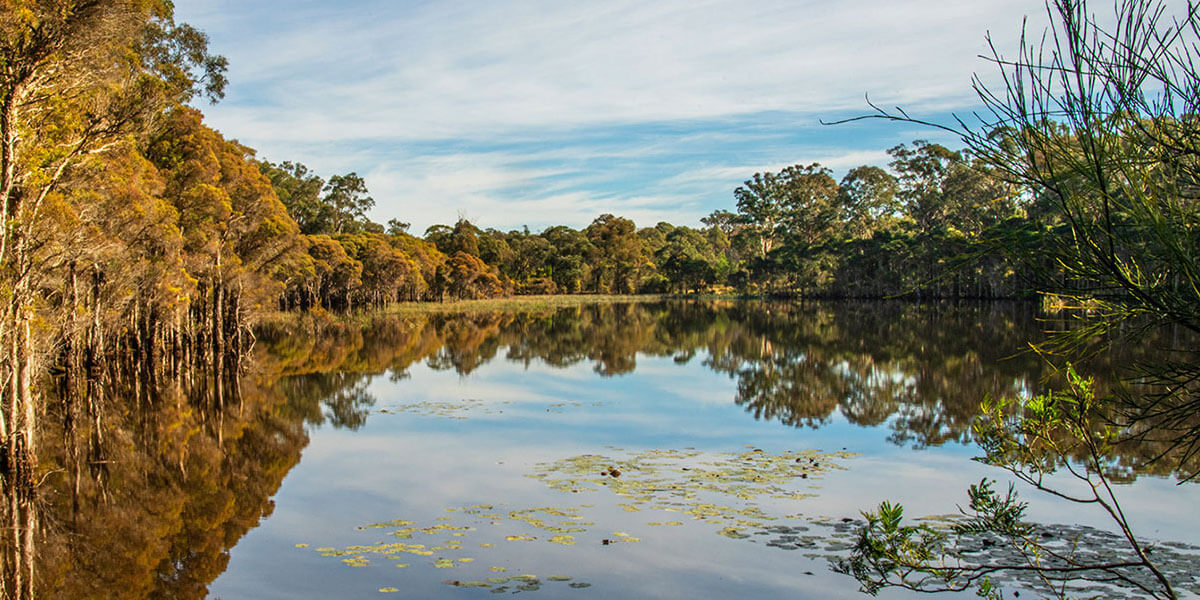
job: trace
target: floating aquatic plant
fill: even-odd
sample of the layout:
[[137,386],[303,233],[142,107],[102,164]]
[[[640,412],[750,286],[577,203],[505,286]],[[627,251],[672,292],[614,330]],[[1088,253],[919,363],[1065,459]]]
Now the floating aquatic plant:
[[[776,453],[751,448],[744,452],[715,453],[692,450],[656,450],[628,453],[615,449],[612,455],[587,454],[537,465],[529,476],[564,494],[611,493],[620,501],[612,504],[628,512],[659,511],[684,515],[724,536],[740,540],[756,535],[779,534],[767,544],[788,549],[799,549],[793,529],[773,527],[770,522],[789,517],[769,514],[755,503],[760,499],[798,500],[809,496],[819,476],[838,467],[837,461],[854,455],[844,452],[825,453],[812,450]],[[370,557],[401,558],[407,556],[427,557],[432,568],[462,570],[472,567],[477,558],[461,555],[465,543],[483,530],[517,527],[518,532],[494,534],[477,547],[486,550],[498,547],[491,540],[513,543],[556,544],[566,550],[581,543],[597,524],[589,515],[596,504],[510,508],[495,504],[477,504],[463,507],[448,507],[426,527],[413,520],[399,519],[363,525],[362,530],[382,529],[399,541],[350,546],[342,550],[316,548],[324,556],[342,556],[347,565],[362,567],[370,564]],[[540,589],[545,582],[533,574],[502,575],[507,567],[488,566],[493,576],[477,580],[453,579],[442,582],[452,586],[485,588],[494,593],[530,592]],[[642,538],[627,531],[613,531],[597,541],[604,546],[641,542]],[[566,575],[554,575],[544,581],[568,583],[571,588],[582,589],[593,585]],[[645,524],[656,527],[683,527],[684,520],[653,520]],[[414,543],[419,535],[425,543]]]
[[[766,513],[752,502],[761,499],[799,500],[814,495],[796,488],[801,480],[808,489],[816,488],[815,479],[832,469],[842,469],[835,460],[851,458],[854,453],[807,450],[794,452],[772,453],[753,448],[741,453],[711,453],[692,450],[654,450],[615,456],[587,454],[538,465],[530,476],[561,492],[575,494],[605,491],[618,495],[623,499],[617,506],[628,512],[659,510],[689,515],[694,520],[705,520],[720,525],[717,532],[731,537],[726,529],[731,526],[758,527],[778,518]],[[681,521],[650,521],[648,526],[683,525]]]

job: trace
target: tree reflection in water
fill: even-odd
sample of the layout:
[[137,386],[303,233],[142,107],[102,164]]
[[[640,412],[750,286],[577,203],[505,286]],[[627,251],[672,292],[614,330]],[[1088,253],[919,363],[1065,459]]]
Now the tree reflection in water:
[[[34,500],[24,500],[9,489],[5,504],[4,570],[33,582],[39,598],[203,598],[240,538],[273,510],[271,499],[309,441],[307,428],[324,424],[354,430],[365,424],[375,402],[368,389],[373,376],[401,379],[417,363],[466,375],[492,360],[565,367],[589,361],[600,376],[613,377],[635,371],[640,357],[670,357],[681,364],[695,361],[736,381],[734,401],[754,417],[798,427],[819,427],[839,418],[864,427],[887,426],[893,443],[919,447],[971,440],[971,426],[983,398],[1036,393],[1054,384],[1049,367],[1026,346],[1046,329],[1067,324],[1039,322],[1031,306],[1014,304],[973,305],[886,303],[791,304],[760,302],[673,301],[590,305],[533,312],[505,312],[386,318],[363,324],[300,324],[263,331],[252,369],[226,387],[237,391],[232,401],[212,402],[212,387],[187,377],[158,381],[153,393],[115,387],[90,419],[58,404],[47,439],[61,440],[40,457],[43,484]],[[1126,480],[1173,463],[1151,461],[1157,454],[1186,451],[1166,440],[1149,439],[1114,450],[1113,471]],[[1116,344],[1094,355],[1088,372],[1105,373],[1162,348],[1167,342],[1135,347]],[[1171,414],[1176,427],[1194,427],[1194,412]]]

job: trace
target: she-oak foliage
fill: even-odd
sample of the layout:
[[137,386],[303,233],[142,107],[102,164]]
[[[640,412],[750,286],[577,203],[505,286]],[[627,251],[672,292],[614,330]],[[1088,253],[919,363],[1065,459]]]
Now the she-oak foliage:
[[[1032,223],[1003,230],[999,239],[1044,255],[1040,289],[1088,312],[1081,325],[1051,348],[1073,355],[1085,341],[1121,330],[1135,338],[1170,327],[1200,332],[1200,288],[1197,284],[1200,214],[1195,205],[1200,132],[1195,117],[1200,106],[1200,7],[1190,2],[1174,17],[1160,0],[1122,0],[1114,4],[1113,26],[1106,26],[1080,0],[1057,0],[1047,5],[1053,25],[1038,43],[1022,39],[1018,57],[1008,60],[996,53],[992,59],[1004,78],[999,91],[976,80],[975,88],[986,109],[975,124],[960,120],[956,127],[941,127],[959,135],[985,172],[1022,190]],[[1176,599],[1178,586],[1154,563],[1152,548],[1133,531],[1112,485],[1121,467],[1111,459],[1115,445],[1151,441],[1166,448],[1152,459],[1180,469],[1200,455],[1200,430],[1191,422],[1200,404],[1200,369],[1192,358],[1188,363],[1141,365],[1134,374],[1148,391],[1134,390],[1122,397],[1098,397],[1091,382],[1067,367],[1068,385],[1065,391],[988,403],[974,430],[986,463],[1003,469],[1019,481],[1062,500],[1100,508],[1121,535],[1121,547],[1098,557],[1080,559],[1074,547],[1056,549],[1022,520],[1024,507],[1012,492],[1001,498],[987,481],[971,488],[969,518],[946,529],[902,524],[900,507],[887,503],[866,515],[868,522],[851,557],[837,567],[857,578],[869,594],[890,586],[926,591],[975,589],[982,597],[1001,598],[997,577],[1026,574],[1017,584],[1060,599],[1091,592],[1079,584],[1101,584],[1105,593]],[[989,534],[1015,552],[993,559],[966,556],[963,541]],[[880,112],[870,117],[920,123],[905,113]],[[1199,474],[1193,468],[1181,478],[1187,482]]]

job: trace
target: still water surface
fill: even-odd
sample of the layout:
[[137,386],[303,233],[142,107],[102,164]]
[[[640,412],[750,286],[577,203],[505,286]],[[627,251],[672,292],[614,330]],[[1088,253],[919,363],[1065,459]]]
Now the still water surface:
[[[830,571],[830,559],[844,554],[860,513],[884,500],[901,501],[912,516],[950,514],[966,501],[966,487],[986,476],[1005,480],[1001,472],[969,460],[980,453],[970,440],[970,423],[982,398],[1042,392],[1051,369],[1026,348],[1048,325],[1024,305],[793,304],[679,302],[585,306],[533,313],[414,317],[328,331],[325,336],[278,336],[269,340],[275,372],[287,375],[273,390],[288,399],[274,411],[277,418],[306,424],[294,458],[279,458],[280,484],[256,525],[233,543],[226,568],[207,589],[209,598],[480,598],[513,593],[549,598],[860,598],[855,581]],[[1150,539],[1200,544],[1197,487],[1163,473],[1140,475],[1119,490],[1137,530]],[[1022,489],[1037,522],[1110,528],[1103,515]],[[1095,358],[1098,373],[1156,350],[1117,349]],[[1131,450],[1126,462],[1139,462],[1139,450]]]

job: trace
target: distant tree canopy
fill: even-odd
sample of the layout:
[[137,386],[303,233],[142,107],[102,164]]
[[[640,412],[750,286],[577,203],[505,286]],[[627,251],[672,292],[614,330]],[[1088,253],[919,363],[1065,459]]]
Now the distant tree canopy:
[[[436,300],[522,294],[733,292],[754,295],[795,295],[837,297],[888,297],[901,296],[990,298],[1028,296],[1046,271],[1011,252],[1013,238],[1027,245],[1045,243],[1062,216],[998,176],[994,169],[970,153],[921,140],[891,148],[888,169],[867,164],[849,170],[840,181],[820,163],[799,164],[774,172],[756,173],[733,191],[734,210],[715,210],[696,227],[660,223],[639,229],[630,219],[603,213],[580,231],[560,224],[541,231],[482,229],[465,219],[428,227],[420,240],[408,234],[409,224],[392,217],[386,228],[365,217],[373,202],[363,180],[352,173],[325,181],[298,163],[257,163],[304,234],[327,241],[310,243],[317,279],[294,276],[284,306],[338,309],[400,300]],[[381,252],[364,253],[364,248],[380,248],[384,243],[406,259],[407,270]],[[341,244],[345,256],[328,250],[328,243]],[[359,273],[373,273],[371,285]]]

